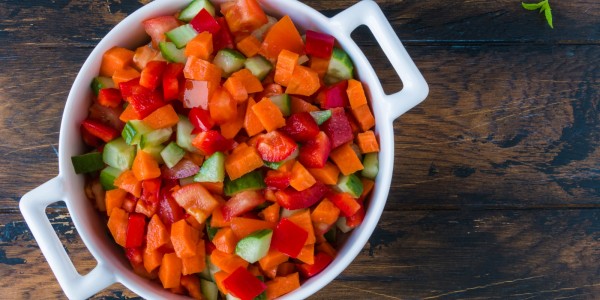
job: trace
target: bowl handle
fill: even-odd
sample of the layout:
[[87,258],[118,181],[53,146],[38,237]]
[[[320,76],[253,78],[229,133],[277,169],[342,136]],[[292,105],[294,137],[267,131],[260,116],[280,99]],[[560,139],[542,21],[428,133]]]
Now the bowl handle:
[[45,211],[47,206],[64,198],[63,178],[59,177],[55,177],[47,182],[24,195],[21,199],[19,205],[21,212],[40,248],[43,253],[63,290],[69,299],[85,299],[95,294],[101,290],[116,282],[114,275],[105,265],[99,263],[93,270],[83,277],[78,273],[49,221]]
[[348,37],[359,25],[366,25],[371,31],[385,54],[402,81],[403,85],[403,89],[393,94],[385,96],[388,111],[392,121],[424,100],[428,94],[429,90],[427,83],[407,52],[387,19],[377,4],[371,0],[363,0],[331,18],[332,23],[337,24],[340,30],[343,30]]

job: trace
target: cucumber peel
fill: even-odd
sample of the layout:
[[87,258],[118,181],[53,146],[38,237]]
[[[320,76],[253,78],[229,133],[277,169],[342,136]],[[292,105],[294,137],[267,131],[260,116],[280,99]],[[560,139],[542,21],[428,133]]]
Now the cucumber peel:
[[260,259],[267,255],[271,242],[273,230],[269,229],[263,229],[254,232],[242,239],[237,243],[235,252],[239,256],[250,263],[255,263]]

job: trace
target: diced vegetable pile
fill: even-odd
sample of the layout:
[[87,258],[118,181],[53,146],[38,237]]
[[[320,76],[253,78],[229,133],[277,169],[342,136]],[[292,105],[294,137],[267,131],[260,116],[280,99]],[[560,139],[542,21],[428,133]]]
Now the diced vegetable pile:
[[361,82],[353,79],[354,67],[348,54],[336,46],[335,39],[328,34],[307,30],[303,38],[288,15],[278,19],[266,15],[256,0],[235,0],[216,7],[207,0],[195,0],[179,13],[146,20],[143,25],[152,42],[133,51],[116,46],[104,53],[99,74],[91,84],[95,96],[87,118],[81,124],[82,140],[94,150],[71,158],[75,171],[86,174],[86,194],[108,218],[107,226],[116,243],[122,247],[136,274],[161,282],[165,289],[199,299],[273,299],[296,289],[305,280],[324,270],[336,257],[336,231],[347,232],[361,224],[365,215],[365,199],[373,187],[378,170],[378,142],[373,130],[375,122]]

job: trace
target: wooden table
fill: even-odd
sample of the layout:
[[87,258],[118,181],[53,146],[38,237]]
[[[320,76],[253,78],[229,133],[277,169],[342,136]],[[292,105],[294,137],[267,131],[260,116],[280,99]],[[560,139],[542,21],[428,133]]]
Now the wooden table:
[[[386,208],[378,227],[363,250],[348,269],[311,299],[596,299],[600,298],[600,41],[600,2],[588,0],[552,1],[555,30],[550,29],[541,15],[522,9],[519,1],[457,1],[377,0],[430,85],[429,99],[395,122],[395,174]],[[111,27],[148,1],[53,0],[27,1],[10,0],[0,3],[0,60],[3,71],[0,77],[0,130],[3,142],[0,148],[0,299],[51,299],[65,297],[18,211],[20,196],[57,174],[57,147],[62,110],[71,84],[88,54]],[[73,227],[64,205],[58,203],[47,210],[51,221],[80,272],[85,273],[96,264]],[[373,64],[388,93],[400,90],[401,84],[369,32],[361,28],[353,34]],[[353,4],[355,0],[329,1],[310,0],[304,2],[330,16]],[[122,299],[136,296],[118,284],[95,296],[99,299]]]

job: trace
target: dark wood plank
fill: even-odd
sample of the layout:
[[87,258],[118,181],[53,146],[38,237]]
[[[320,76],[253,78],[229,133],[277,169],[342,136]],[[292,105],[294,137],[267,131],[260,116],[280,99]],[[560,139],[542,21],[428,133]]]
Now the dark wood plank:
[[[596,263],[600,253],[600,209],[570,209],[564,210],[435,211],[384,212],[378,227],[363,250],[350,266],[333,282],[310,299],[346,299],[357,297],[361,299],[444,299],[477,298],[543,299],[565,297],[591,299],[600,294],[600,266]],[[11,299],[20,298],[53,299],[62,297],[62,293],[26,226],[20,216],[1,215],[5,223],[0,228],[0,277],[14,279],[0,284],[5,296]],[[92,269],[95,263],[72,226],[64,209],[50,210],[50,219],[79,271],[84,273]],[[93,298],[100,299],[121,299],[135,296],[118,284]]]

